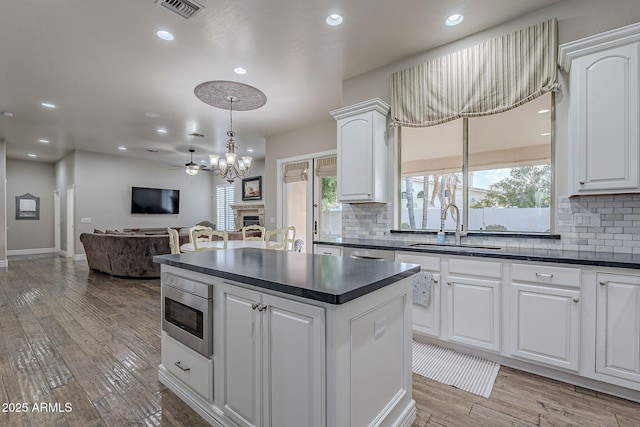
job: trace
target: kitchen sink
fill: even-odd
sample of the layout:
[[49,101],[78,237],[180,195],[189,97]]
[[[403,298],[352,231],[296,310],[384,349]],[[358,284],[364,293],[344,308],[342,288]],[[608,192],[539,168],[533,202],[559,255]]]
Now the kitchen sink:
[[415,247],[429,247],[447,249],[452,249],[456,250],[461,249],[473,249],[494,250],[501,250],[501,247],[492,246],[472,245],[460,245],[460,246],[448,244],[428,243],[416,243],[408,246]]

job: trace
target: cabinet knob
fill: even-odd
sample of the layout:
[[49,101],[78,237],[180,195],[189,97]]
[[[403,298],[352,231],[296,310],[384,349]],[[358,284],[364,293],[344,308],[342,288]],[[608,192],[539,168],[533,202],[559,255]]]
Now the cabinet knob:
[[447,285],[452,286],[453,282],[452,281],[448,281],[447,284]]
[[432,282],[436,284],[440,281],[439,280],[434,278],[433,280],[432,278]]
[[182,366],[181,361],[178,361],[173,364],[176,366],[180,369],[185,372],[190,371],[190,368]]
[[262,303],[258,305],[258,311],[264,311],[268,306],[264,304],[262,304]]
[[581,185],[584,185],[585,183],[585,181],[579,181],[580,186]]
[[603,280],[598,283],[602,286],[606,286],[608,282]]
[[536,277],[540,278],[549,279],[553,278],[553,274],[545,273],[535,273]]
[[253,303],[252,305],[252,309],[254,310],[258,308],[260,304],[258,303]]
[[578,298],[574,298],[571,300],[575,303],[579,303],[580,301],[580,299]]

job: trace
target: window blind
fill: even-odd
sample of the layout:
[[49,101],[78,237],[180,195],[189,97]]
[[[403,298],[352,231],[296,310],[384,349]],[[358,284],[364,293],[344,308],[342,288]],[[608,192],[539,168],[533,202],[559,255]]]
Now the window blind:
[[555,18],[521,30],[407,69],[391,74],[391,113],[394,124],[411,127],[421,127],[432,126],[460,118],[476,117],[500,113],[516,107],[557,88],[557,21]]
[[337,176],[337,156],[336,155],[328,157],[320,158],[316,160],[316,167],[315,172],[316,176],[324,177],[331,176]]
[[217,204],[216,208],[217,212],[217,226],[218,230],[227,231],[235,231],[233,212],[230,205],[234,203],[235,198],[234,193],[234,185],[216,185],[216,198]]
[[306,181],[308,178],[307,171],[309,167],[309,161],[303,161],[299,162],[288,163],[284,164],[284,172],[283,179],[284,183],[289,183],[293,182]]

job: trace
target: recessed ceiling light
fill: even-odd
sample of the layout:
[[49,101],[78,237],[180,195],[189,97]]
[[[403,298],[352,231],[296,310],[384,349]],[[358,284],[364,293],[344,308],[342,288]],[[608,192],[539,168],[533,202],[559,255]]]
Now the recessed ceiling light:
[[546,133],[541,133],[541,136],[549,136],[552,134],[549,132],[544,132]]
[[326,19],[327,24],[331,26],[337,26],[341,24],[343,20],[342,16],[338,14],[330,14]]
[[119,146],[118,149],[118,150],[122,151],[126,151],[127,149],[127,148],[123,146]]
[[174,36],[173,34],[169,32],[164,30],[159,30],[161,31],[157,31],[156,35],[163,40],[167,41],[171,41],[174,40]]
[[541,109],[543,110],[539,110],[538,113],[538,114],[542,114],[547,113],[551,111],[550,109]]
[[254,152],[254,149],[250,148],[246,150],[249,152]]
[[28,156],[29,157],[33,158],[37,157],[37,155],[33,153],[29,153]]
[[166,134],[167,132],[167,130],[163,128],[158,128],[157,131],[159,133]]
[[243,75],[247,73],[247,70],[242,67],[237,67],[233,69],[236,74]]
[[39,142],[43,144],[48,144],[50,141],[46,139],[39,139]]
[[149,118],[158,118],[161,116],[157,113],[153,112],[149,112],[145,113],[145,116]]
[[51,103],[46,102],[42,102],[41,105],[42,106],[46,108],[52,108],[50,109],[56,108],[56,105]]
[[463,15],[459,14],[453,14],[447,18],[445,22],[447,26],[454,26],[460,24],[463,20],[464,19]]

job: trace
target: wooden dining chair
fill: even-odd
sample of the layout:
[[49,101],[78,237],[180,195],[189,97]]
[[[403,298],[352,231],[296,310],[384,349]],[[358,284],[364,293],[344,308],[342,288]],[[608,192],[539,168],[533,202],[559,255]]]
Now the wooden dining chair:
[[286,229],[274,229],[272,230],[267,230],[265,234],[266,249],[284,250],[286,242]]
[[[213,231],[213,228],[207,226],[199,225],[195,225],[197,226],[191,227],[189,229],[189,234],[190,242],[193,243],[192,235],[194,231],[210,230]],[[207,239],[205,238],[204,238],[205,240]]]
[[[242,234],[242,239],[245,240],[261,241],[265,240],[265,227],[258,225],[248,225],[250,226],[245,226],[241,228]],[[260,236],[249,236],[248,233],[250,231],[258,231],[260,232]]]
[[[197,230],[193,230],[191,238],[194,247],[194,251],[198,252],[201,251],[214,250],[218,250],[227,249],[228,236],[228,232],[213,230],[209,228],[207,229]],[[214,241],[214,236],[220,237],[224,244],[220,247],[214,247],[203,245],[203,243],[210,242]]]
[[179,238],[179,234],[177,230],[170,227],[167,228],[167,229],[169,236],[169,242],[171,253],[172,254],[179,254],[181,253],[180,248]]
[[290,226],[285,229],[285,248],[283,248],[287,251],[294,251],[295,245],[295,238],[296,230],[295,226]]

